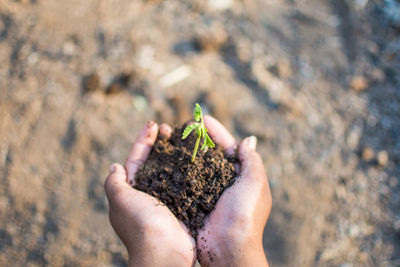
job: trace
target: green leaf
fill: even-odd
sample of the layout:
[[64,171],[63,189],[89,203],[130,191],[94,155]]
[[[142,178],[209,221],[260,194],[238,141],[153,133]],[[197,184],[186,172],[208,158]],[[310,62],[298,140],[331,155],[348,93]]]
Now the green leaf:
[[196,135],[199,137],[197,138],[201,138],[201,130],[200,125],[198,128],[197,126],[195,133],[196,131]]
[[193,130],[196,129],[196,133],[197,133],[197,129],[200,124],[198,123],[194,123],[189,125],[188,125],[183,132],[182,137],[182,139],[186,139]]
[[211,148],[215,147],[215,145],[212,140],[208,135],[207,133],[205,136],[205,140],[206,146]]
[[207,151],[205,150],[207,150],[207,144],[204,138],[203,142],[203,146],[202,144],[201,150]]
[[195,118],[196,121],[200,121],[200,120],[202,116],[202,110],[199,104],[197,102],[195,105],[195,110],[194,108],[193,114]]
[[201,138],[205,138],[205,136],[207,133],[206,134],[206,129],[204,125],[202,125],[201,130]]

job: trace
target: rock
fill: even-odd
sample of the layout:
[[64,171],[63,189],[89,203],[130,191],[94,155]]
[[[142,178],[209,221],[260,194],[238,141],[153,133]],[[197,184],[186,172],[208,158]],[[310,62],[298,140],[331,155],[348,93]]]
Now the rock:
[[285,83],[278,78],[266,68],[265,64],[260,60],[255,60],[252,64],[251,69],[252,73],[259,83],[267,90],[272,101],[279,103],[281,107],[284,111],[288,112],[296,117],[303,116],[305,108],[301,100],[301,98],[293,94],[292,89]]
[[161,87],[164,89],[168,88],[182,81],[187,78],[192,74],[192,70],[191,66],[187,65],[184,64],[162,76],[159,82],[160,82]]
[[208,3],[209,7],[215,10],[220,11],[232,8],[233,0],[209,0]]
[[328,261],[333,259],[337,257],[341,254],[347,251],[349,251],[351,244],[349,240],[350,239],[345,238],[337,241],[334,243],[333,243],[322,252],[320,257],[321,261]]
[[375,155],[375,153],[373,149],[369,147],[365,147],[362,151],[361,156],[363,160],[368,162],[374,159]]
[[350,148],[354,150],[355,149],[358,147],[360,138],[361,138],[362,131],[361,127],[357,126],[354,126],[350,131],[348,134],[347,139],[346,137],[346,142],[349,147]]
[[352,224],[347,230],[347,231],[349,235],[350,236],[354,238],[355,237],[359,236],[361,234],[361,230],[359,226],[356,224]]
[[98,90],[101,88],[101,84],[99,75],[95,72],[93,73],[88,75],[83,78],[83,81],[84,93],[86,93]]
[[76,48],[75,44],[71,41],[70,40],[66,42],[63,45],[63,54],[67,56],[72,56],[76,54]]
[[208,27],[202,28],[198,31],[195,38],[195,42],[199,49],[203,51],[216,51],[226,44],[228,38],[228,34],[227,34],[223,25],[224,24],[218,23],[214,23]]
[[113,79],[113,80],[106,89],[105,93],[108,94],[115,94],[123,90],[128,88],[132,79],[134,75],[132,72],[122,72]]
[[354,1],[356,5],[356,7],[357,9],[361,10],[365,8],[368,2],[368,0],[356,0]]
[[368,88],[369,84],[366,78],[362,76],[355,76],[351,81],[350,85],[351,87],[354,91],[359,92],[366,90]]
[[136,96],[134,96],[132,103],[134,107],[137,111],[142,112],[148,109],[149,104],[147,100],[144,96],[138,95]]
[[281,60],[283,61],[278,62],[277,66],[278,70],[278,72],[281,78],[289,78],[293,73],[290,62],[285,60]]
[[109,95],[111,94],[115,94],[123,90],[123,87],[117,82],[112,82],[106,89],[105,93]]
[[389,157],[387,151],[382,150],[382,151],[379,152],[377,156],[377,161],[379,165],[383,167],[387,166],[389,161]]
[[371,41],[372,42],[368,42],[368,44],[366,46],[368,51],[373,54],[375,55],[379,55],[377,54],[380,53],[380,49],[378,45],[375,42]]
[[286,79],[291,77],[293,73],[291,66],[290,61],[285,59],[278,62],[276,63],[278,64],[273,65],[270,70],[279,77],[283,79]]
[[241,39],[237,40],[236,49],[238,58],[242,63],[249,64],[247,63],[251,60],[252,54],[252,44],[250,40],[246,39],[242,38],[244,39],[239,38]]
[[385,73],[382,69],[378,68],[374,68],[371,72],[370,75],[371,79],[375,81],[380,82],[384,81],[386,77]]

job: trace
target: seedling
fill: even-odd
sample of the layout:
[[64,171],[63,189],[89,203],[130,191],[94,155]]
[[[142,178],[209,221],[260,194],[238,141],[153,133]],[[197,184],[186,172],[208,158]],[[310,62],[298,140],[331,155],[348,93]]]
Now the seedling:
[[182,137],[182,139],[186,139],[193,130],[194,130],[197,136],[197,139],[195,145],[193,154],[190,162],[194,162],[198,149],[200,142],[200,141],[203,137],[203,144],[201,148],[202,150],[207,151],[208,148],[212,148],[216,146],[215,145],[207,133],[208,131],[205,126],[201,107],[197,102],[195,106],[193,113],[196,122],[187,126],[183,132]]

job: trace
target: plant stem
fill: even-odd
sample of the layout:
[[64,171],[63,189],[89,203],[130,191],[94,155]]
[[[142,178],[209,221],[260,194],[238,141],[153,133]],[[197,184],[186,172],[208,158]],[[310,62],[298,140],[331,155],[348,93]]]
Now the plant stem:
[[195,159],[199,145],[201,137],[202,136],[198,136],[198,137],[196,141],[193,154],[191,160],[192,164],[195,160]]

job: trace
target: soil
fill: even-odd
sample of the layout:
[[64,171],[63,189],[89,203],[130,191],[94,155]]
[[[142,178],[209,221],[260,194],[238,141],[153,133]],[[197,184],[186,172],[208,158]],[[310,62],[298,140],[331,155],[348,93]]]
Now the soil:
[[235,164],[237,161],[237,157],[226,157],[221,149],[218,145],[214,148],[209,149],[205,152],[199,149],[195,161],[191,162],[192,153],[196,139],[194,131],[184,140],[181,139],[183,128],[175,128],[169,140],[158,137],[149,157],[149,158],[138,172],[136,176],[136,188],[150,194],[163,202],[175,215],[179,219],[190,229],[192,236],[197,237],[197,232],[204,224],[204,219],[214,208],[217,201],[225,189],[234,183],[236,175]]
[[180,125],[190,119],[194,103],[200,103],[204,111],[220,120],[238,140],[253,134],[258,138],[257,150],[262,157],[270,184],[273,205],[263,238],[264,249],[271,266],[283,267],[288,266],[400,266],[400,21],[398,0],[293,0],[277,1],[255,0],[177,0],[159,1],[105,0],[65,1],[43,0],[0,0],[0,266],[126,266],[128,252],[111,227],[108,218],[108,206],[103,187],[111,163],[125,161],[134,140],[148,120]]

